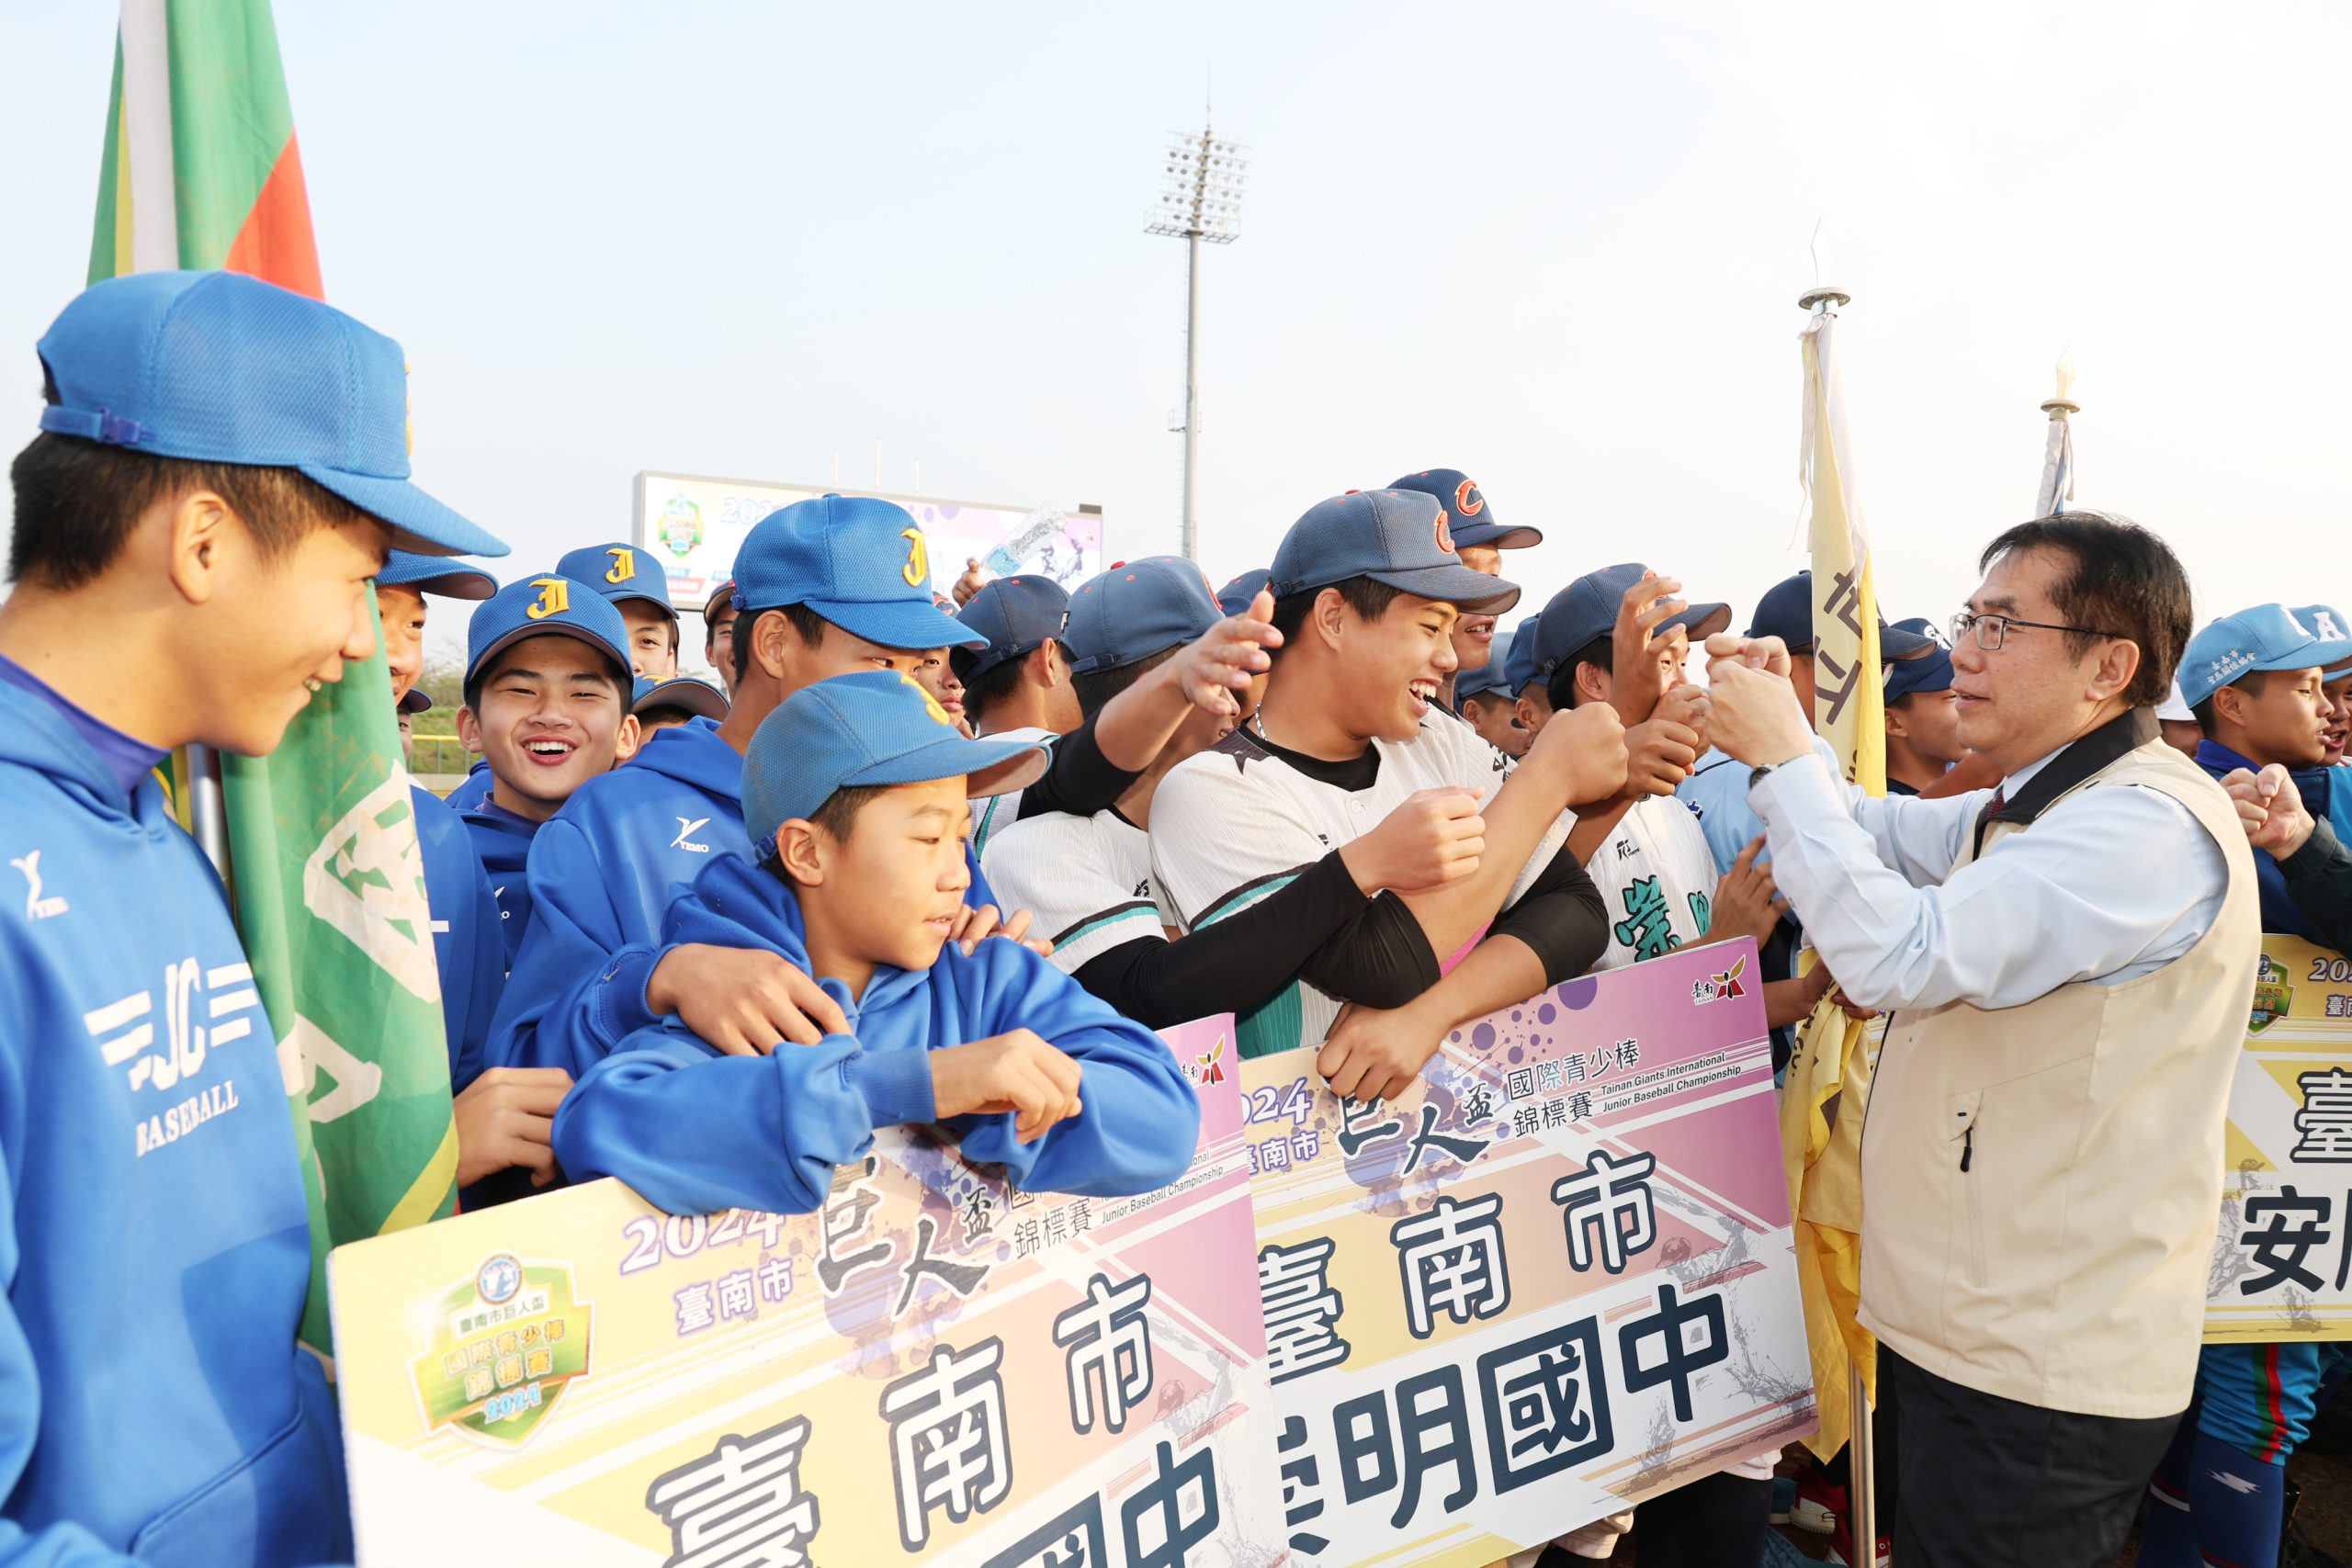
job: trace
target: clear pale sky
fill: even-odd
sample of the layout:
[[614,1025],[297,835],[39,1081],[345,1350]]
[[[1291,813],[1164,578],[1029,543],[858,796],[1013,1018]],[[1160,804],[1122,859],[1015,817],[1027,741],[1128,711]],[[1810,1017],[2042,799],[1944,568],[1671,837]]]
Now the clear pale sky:
[[[1216,581],[1267,559],[1286,524],[1320,497],[1435,465],[1468,469],[1504,520],[1539,524],[1547,543],[1506,558],[1532,609],[1576,572],[1638,558],[1739,607],[1797,565],[1798,331],[1815,222],[1826,219],[1849,307],[1839,333],[1860,479],[1888,615],[1950,614],[1973,584],[1975,548],[2033,503],[2053,360],[2069,345],[2078,365],[2077,502],[2125,511],[2169,537],[2197,580],[2199,619],[2256,601],[2352,600],[2344,524],[2352,321],[2345,293],[2347,11],[2321,5],[1653,5],[825,7],[279,0],[277,14],[329,297],[408,348],[420,481],[514,543],[503,577],[628,528],[632,475],[643,467],[811,482],[869,484],[879,434],[886,487],[984,502],[1103,505],[1114,556],[1173,549],[1181,480],[1183,245],[1141,232],[1168,132],[1197,127],[1212,72],[1217,130],[1252,149],[1242,239],[1206,256],[1203,563]],[[39,390],[31,344],[85,277],[116,21],[103,0],[10,0],[0,11],[0,343],[7,412],[28,438]]]

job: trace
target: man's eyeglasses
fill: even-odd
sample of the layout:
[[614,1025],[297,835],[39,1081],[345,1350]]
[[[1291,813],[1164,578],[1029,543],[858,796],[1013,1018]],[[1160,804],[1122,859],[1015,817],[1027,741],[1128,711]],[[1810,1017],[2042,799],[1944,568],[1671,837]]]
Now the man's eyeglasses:
[[2115,637],[2120,635],[2086,627],[2027,621],[1996,614],[1978,614],[1963,611],[1954,615],[1950,626],[1955,645],[1973,633],[1978,648],[1985,651],[2000,651],[2010,628],[2048,629],[2101,637]]

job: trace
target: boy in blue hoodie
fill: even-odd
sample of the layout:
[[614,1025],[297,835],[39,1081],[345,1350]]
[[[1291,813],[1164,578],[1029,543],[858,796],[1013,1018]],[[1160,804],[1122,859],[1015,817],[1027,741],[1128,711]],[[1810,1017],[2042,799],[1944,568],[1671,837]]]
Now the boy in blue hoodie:
[[343,1558],[352,1550],[334,1415],[317,1362],[294,1343],[311,1270],[302,1176],[274,1043],[217,875],[169,812],[152,768],[172,748],[198,742],[253,756],[271,751],[311,694],[377,647],[368,594],[390,547],[501,555],[504,546],[409,485],[401,348],[326,305],[234,273],[149,273],[96,283],[69,305],[40,344],[46,401],[40,435],[14,460],[13,594],[0,609],[0,852],[17,893],[0,901],[0,1563],[301,1564]]
[[499,909],[503,964],[511,966],[530,926],[534,911],[525,865],[537,830],[588,781],[606,773],[638,750],[626,625],[617,610],[591,588],[558,574],[511,583],[480,605],[469,624],[464,705],[457,716],[460,736],[487,758],[493,784],[487,797],[463,814]]
[[844,1021],[818,1043],[762,1055],[727,1055],[674,1019],[637,1032],[585,1075],[556,1116],[557,1156],[575,1179],[613,1174],[670,1213],[707,1213],[734,1207],[802,1213],[820,1207],[838,1167],[862,1158],[878,1127],[942,1122],[959,1134],[965,1157],[1002,1164],[1021,1190],[1130,1195],[1165,1187],[1187,1168],[1198,1134],[1198,1100],[1163,1042],[1091,996],[1022,943],[985,941],[968,953],[950,940],[969,883],[967,797],[1021,785],[1045,765],[1035,742],[963,739],[944,710],[904,672],[876,671],[826,680],[793,695],[763,723],[747,754],[741,793],[757,860],[717,857],[668,911],[664,940],[762,947],[818,978]]

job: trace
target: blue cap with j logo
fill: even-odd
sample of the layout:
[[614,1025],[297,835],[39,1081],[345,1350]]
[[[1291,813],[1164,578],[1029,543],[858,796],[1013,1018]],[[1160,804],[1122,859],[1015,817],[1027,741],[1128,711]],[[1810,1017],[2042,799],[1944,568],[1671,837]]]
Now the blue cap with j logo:
[[582,547],[566,553],[557,562],[556,574],[586,585],[609,601],[640,600],[654,603],[676,618],[669,598],[666,572],[632,545],[616,543]]
[[615,605],[587,586],[560,575],[543,575],[507,585],[478,606],[469,624],[465,682],[469,688],[500,652],[515,642],[545,634],[574,637],[608,655],[619,668],[624,693],[633,693],[627,626]]
[[826,495],[785,506],[752,527],[735,558],[735,605],[752,613],[802,604],[822,618],[881,648],[904,650],[986,646],[988,638],[935,607],[925,534],[910,513],[893,503],[874,498]]

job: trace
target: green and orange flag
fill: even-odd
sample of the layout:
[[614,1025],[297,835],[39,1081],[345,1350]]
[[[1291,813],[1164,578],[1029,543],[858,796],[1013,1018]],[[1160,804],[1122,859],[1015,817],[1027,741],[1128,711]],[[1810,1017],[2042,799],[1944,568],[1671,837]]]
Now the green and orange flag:
[[[275,1031],[311,1201],[313,1271],[300,1337],[323,1354],[331,1348],[322,1261],[332,1247],[448,1214],[454,1207],[457,1146],[434,945],[410,794],[380,638],[377,653],[320,693],[268,758],[225,758],[223,786],[232,894],[250,962]],[[319,299],[324,296],[290,107],[268,0],[123,0],[89,272],[91,282],[139,270],[235,269]]]

